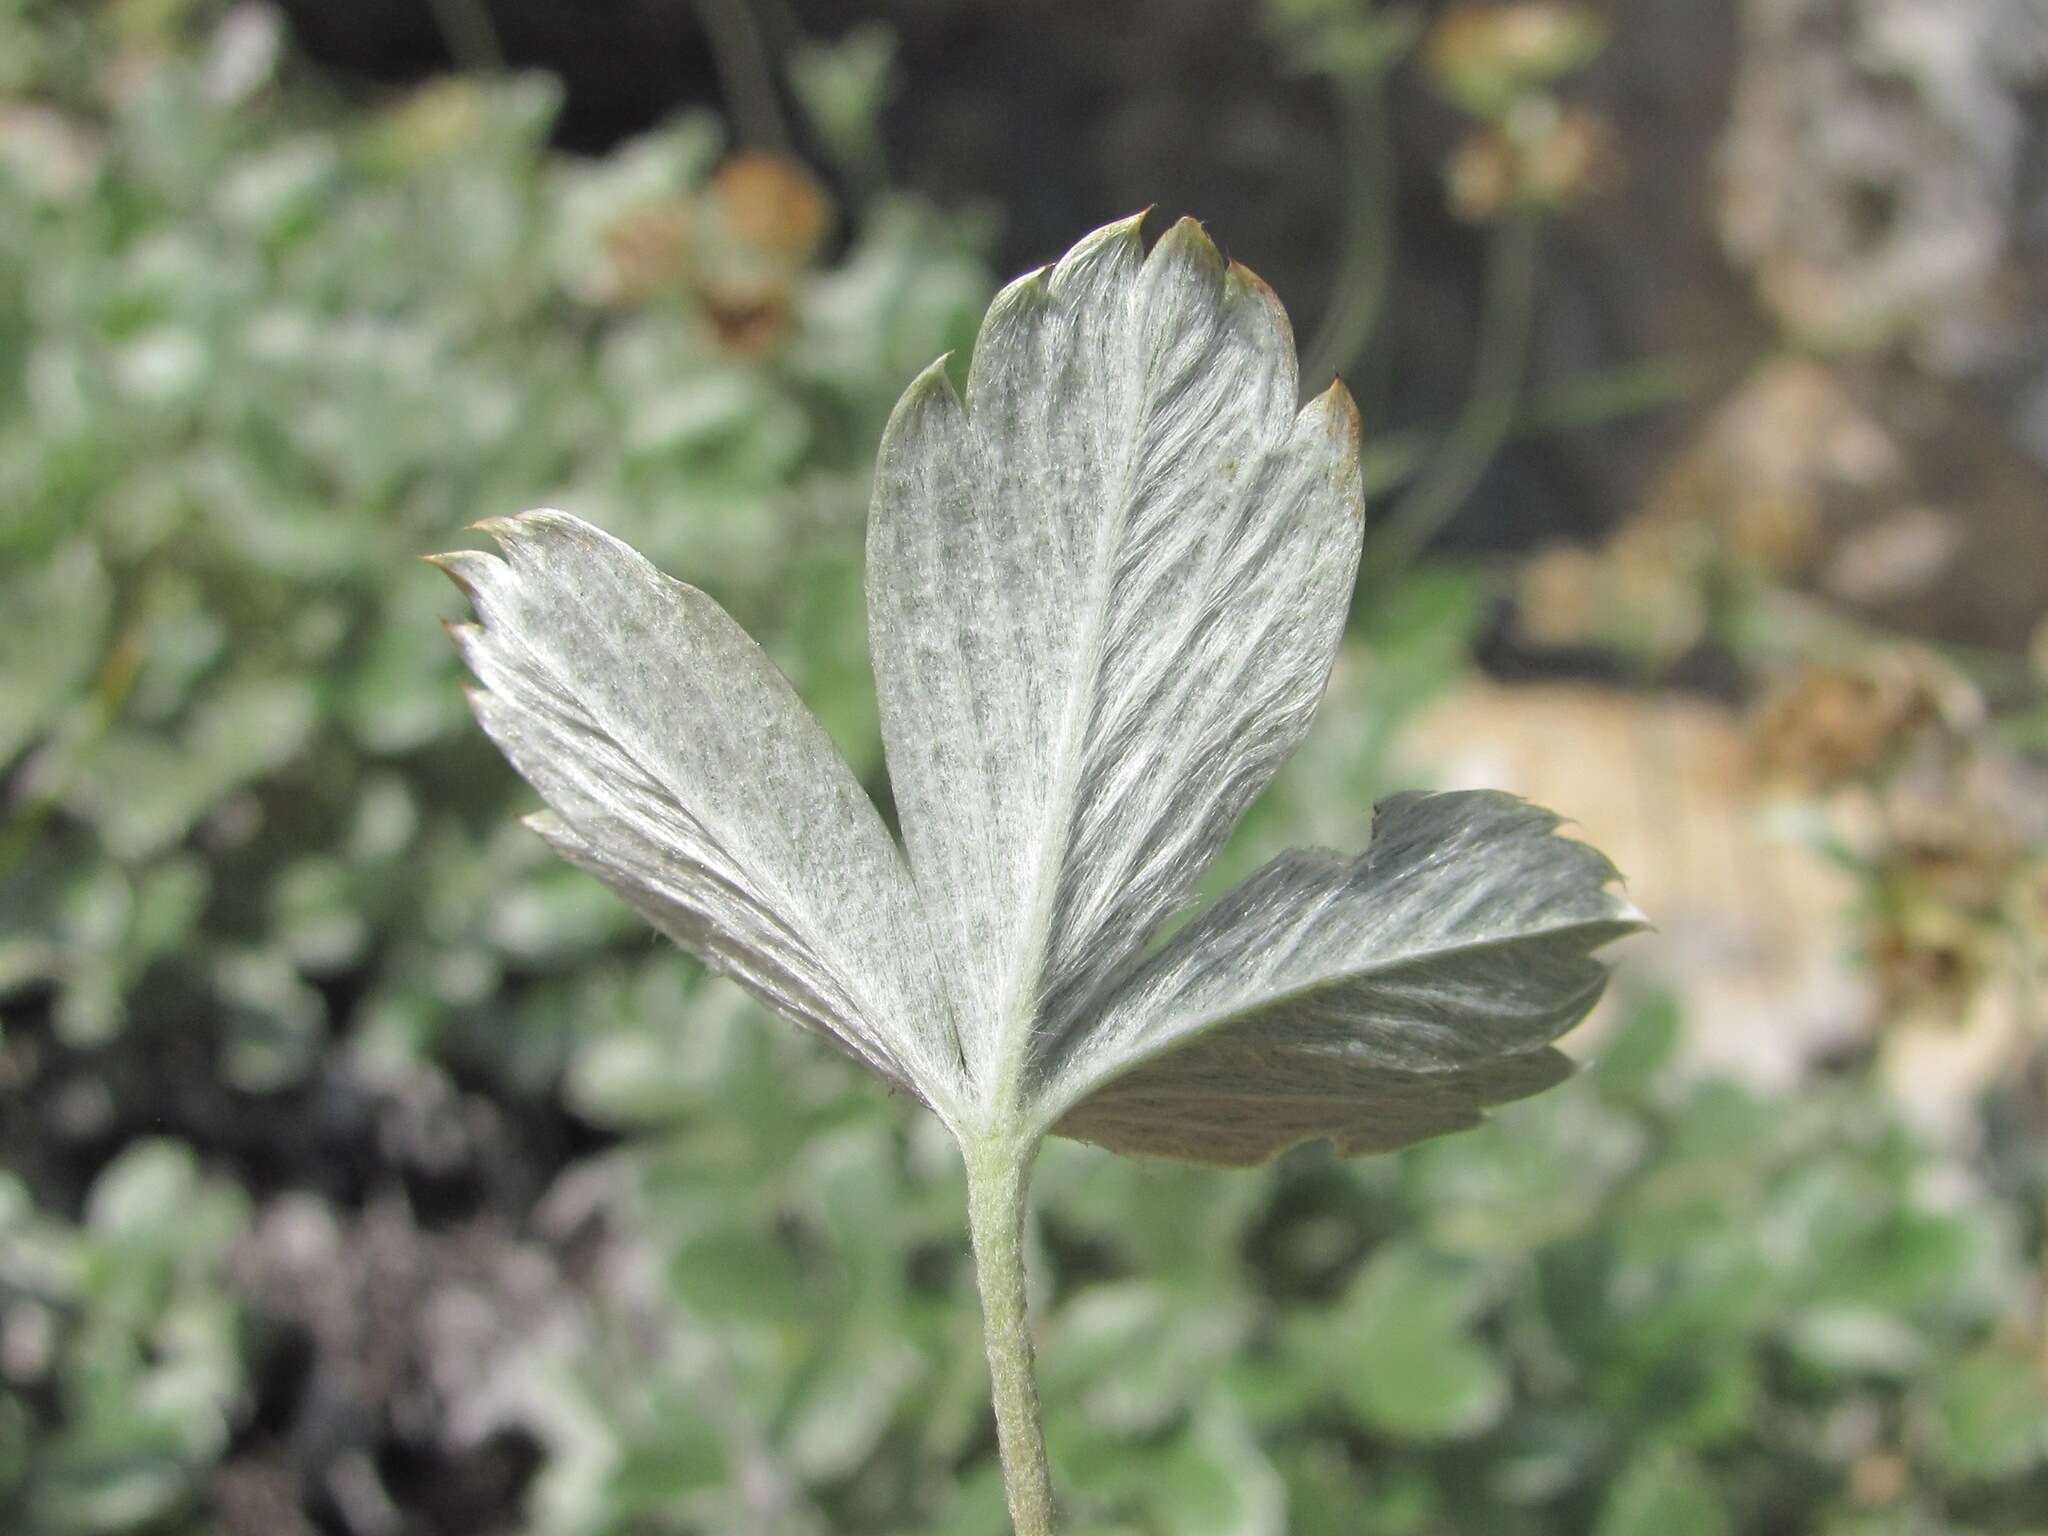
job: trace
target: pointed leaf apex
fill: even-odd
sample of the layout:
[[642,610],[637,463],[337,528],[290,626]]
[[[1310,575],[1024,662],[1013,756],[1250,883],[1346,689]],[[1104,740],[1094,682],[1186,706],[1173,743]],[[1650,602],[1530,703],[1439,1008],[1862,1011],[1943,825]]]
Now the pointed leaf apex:
[[[1222,282],[1231,265],[1199,221],[1190,216],[1184,216],[1175,222],[1154,246],[1149,261],[1183,267],[1209,281]],[[1259,282],[1258,289],[1264,292],[1274,309],[1284,312],[1266,284]]]
[[1092,248],[1121,241],[1134,241],[1142,243],[1144,226],[1156,208],[1157,204],[1148,204],[1142,209],[1106,224],[1081,239],[1054,265],[1063,265],[1073,260]]
[[888,482],[889,467],[899,456],[918,453],[916,445],[928,440],[959,442],[966,434],[966,408],[946,365],[952,354],[947,353],[920,372],[906,388],[891,411],[884,428],[878,454],[877,494],[883,494]]
[[421,560],[439,570],[464,595],[474,600],[480,583],[487,573],[489,563],[494,558],[480,550],[459,550],[421,556]]
[[[1661,931],[1634,902],[1624,896],[1616,896],[1617,906],[1615,917],[1616,925],[1624,927],[1631,933],[1656,933]],[[1615,883],[1625,888],[1626,882],[1617,874]]]
[[475,521],[469,527],[494,539],[509,557],[545,536],[561,537],[625,548],[622,543],[600,529],[566,512],[550,507],[538,507],[508,516],[495,516]]
[[942,394],[950,397],[956,405],[959,397],[949,372],[949,365],[955,353],[949,350],[919,372],[905,389],[892,412],[892,418],[914,403],[922,401],[935,394]]
[[1023,273],[1003,286],[994,296],[985,312],[978,331],[974,354],[978,359],[993,337],[1009,326],[1022,322],[1028,313],[1049,301],[1053,267],[1042,266]]
[[1147,213],[1139,213],[1092,231],[1051,264],[1024,275],[1005,290],[1035,288],[1044,292],[1063,292],[1092,272],[1100,272],[1106,265],[1112,269],[1125,260],[1134,267],[1144,259],[1142,227]]
[[1227,261],[1227,279],[1235,286],[1271,305],[1285,318],[1285,309],[1274,290],[1258,273],[1238,260],[1232,258]]
[[1336,377],[1324,391],[1310,402],[1309,408],[1320,412],[1329,420],[1332,436],[1348,441],[1350,452],[1355,454],[1362,439],[1362,419],[1354,398],[1342,377]]

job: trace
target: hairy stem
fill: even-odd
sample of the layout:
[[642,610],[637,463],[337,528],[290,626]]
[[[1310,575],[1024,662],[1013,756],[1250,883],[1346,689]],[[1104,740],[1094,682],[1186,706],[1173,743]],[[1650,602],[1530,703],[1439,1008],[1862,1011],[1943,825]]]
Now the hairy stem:
[[1054,1530],[1053,1501],[1037,1392],[1026,1294],[1023,1249],[1027,1186],[1035,1145],[1018,1147],[1003,1137],[967,1151],[969,1221],[981,1299],[1002,1470],[1015,1536],[1051,1536]]
[[1513,211],[1491,234],[1487,255],[1485,304],[1472,385],[1463,411],[1438,451],[1369,540],[1364,563],[1370,577],[1384,579],[1397,573],[1427,544],[1464,502],[1512,431],[1521,398],[1534,317],[1534,296],[1541,213],[1530,207]]

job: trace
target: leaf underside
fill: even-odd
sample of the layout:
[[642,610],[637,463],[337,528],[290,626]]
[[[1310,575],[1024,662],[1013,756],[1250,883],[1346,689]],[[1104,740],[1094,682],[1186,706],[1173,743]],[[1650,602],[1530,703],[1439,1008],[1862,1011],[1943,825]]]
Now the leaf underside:
[[1476,1122],[1485,1108],[1547,1088],[1571,1069],[1550,1043],[1592,1007],[1607,979],[1597,949],[1641,925],[1602,855],[1556,834],[1557,818],[1506,795],[1401,795],[1382,806],[1363,854],[1286,853],[1153,949],[1239,816],[1306,731],[1333,662],[1355,573],[1361,529],[1356,415],[1340,385],[1299,409],[1292,333],[1272,293],[1184,220],[1147,254],[1132,219],[1089,235],[1057,264],[1005,288],[985,319],[963,399],[936,364],[907,390],[884,433],[869,530],[868,606],[885,746],[908,859],[789,682],[710,599],[574,517],[543,511],[484,525],[505,551],[437,557],[473,600],[481,624],[456,627],[482,726],[549,805],[534,827],[686,948],[932,1105],[963,1140],[1060,1133],[1126,1151],[1238,1166],[1325,1137],[1346,1153],[1388,1150]]
[[480,686],[470,694],[480,724],[550,807],[530,823],[562,854],[612,887],[663,932],[793,1020],[815,1030],[943,1111],[957,1101],[957,1053],[927,931],[899,850],[828,736],[760,649],[705,594],[663,575],[623,543],[565,514],[541,511],[482,525],[506,550],[503,558],[469,550],[435,558],[470,597],[482,622],[452,631]]
[[1329,1138],[1344,1154],[1386,1151],[1477,1123],[1484,1108],[1535,1093],[1570,1074],[1570,1062],[1549,1043],[1579,1021],[1603,992],[1608,970],[1593,951],[1642,925],[1633,908],[1611,888],[1616,871],[1595,849],[1556,835],[1557,817],[1508,795],[1481,791],[1396,796],[1378,807],[1371,845],[1357,858],[1300,850],[1282,855],[1194,920],[1132,975],[1074,1047],[1078,1065],[1099,1084],[1058,1120],[1057,1132],[1122,1150],[1232,1166],[1261,1162],[1299,1141]]
[[1183,219],[1146,255],[1135,218],[1091,234],[1055,265],[1006,287],[984,320],[963,402],[937,366],[914,383],[892,417],[880,451],[867,550],[870,631],[891,780],[920,891],[948,953],[969,1069],[985,1094],[1007,1093],[1006,1069],[1029,1093],[1057,1076],[1057,1063],[1027,1059],[1027,1046],[1085,1015],[1099,989],[1183,902],[1243,809],[1302,736],[1327,681],[1355,572],[1361,528],[1356,414],[1341,386],[1299,410],[1293,339],[1277,299],[1247,270],[1226,263],[1197,224]]

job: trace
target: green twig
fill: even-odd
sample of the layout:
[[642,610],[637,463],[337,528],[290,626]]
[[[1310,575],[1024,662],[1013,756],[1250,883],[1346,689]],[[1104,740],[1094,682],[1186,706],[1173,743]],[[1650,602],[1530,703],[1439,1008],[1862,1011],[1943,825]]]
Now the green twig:
[[737,133],[741,141],[787,154],[792,141],[784,117],[767,42],[750,0],[696,0],[695,8],[706,35]]
[[1026,1291],[1023,1247],[1029,1167],[1035,1147],[1018,1148],[998,1137],[984,1150],[970,1150],[967,1161],[969,1221],[982,1308],[1001,1463],[1015,1536],[1053,1536],[1054,1510],[1035,1376]]
[[[1696,396],[1715,387],[1724,372],[1733,374],[1748,362],[1726,368],[1668,354],[1598,369],[1534,392],[1516,418],[1508,435],[1510,441],[1551,432],[1584,429],[1652,411]],[[1412,481],[1447,434],[1442,428],[1417,427],[1381,436],[1368,444],[1362,454],[1363,491],[1369,499]]]
[[502,72],[506,63],[500,40],[485,0],[430,0],[431,11],[451,57],[458,68],[478,73]]
[[1542,216],[1536,209],[1519,209],[1495,229],[1488,245],[1485,301],[1472,387],[1460,416],[1433,457],[1369,539],[1363,565],[1368,576],[1379,581],[1398,573],[1435,536],[1471,493],[1514,427],[1522,394],[1534,318],[1534,292]]
[[1370,340],[1384,305],[1396,249],[1394,205],[1396,165],[1383,76],[1342,80],[1338,93],[1341,149],[1347,178],[1338,273],[1325,314],[1304,352],[1303,378],[1312,391],[1319,391],[1331,377],[1351,368]]
[[1725,371],[1688,356],[1666,354],[1594,370],[1542,390],[1534,396],[1517,424],[1517,432],[1540,432],[1581,429],[1654,410],[1702,392]]

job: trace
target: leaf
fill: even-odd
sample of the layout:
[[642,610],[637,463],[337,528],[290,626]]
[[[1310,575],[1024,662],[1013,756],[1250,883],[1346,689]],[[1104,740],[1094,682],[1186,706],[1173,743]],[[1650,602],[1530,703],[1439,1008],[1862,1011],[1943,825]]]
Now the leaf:
[[1606,1498],[1594,1529],[1594,1536],[1727,1536],[1730,1521],[1704,1470],[1694,1461],[1679,1454],[1651,1450],[1639,1454],[1622,1473]]
[[503,558],[467,551],[435,558],[472,599],[483,623],[455,629],[462,655],[483,685],[471,695],[480,724],[551,807],[530,822],[559,852],[603,881],[667,934],[791,1019],[820,1032],[951,1119],[957,1099],[949,1016],[906,869],[881,820],[818,724],[759,648],[703,593],[663,576],[624,544],[565,514],[542,511],[483,525],[506,550]]
[[1947,1363],[1934,1386],[1929,1407],[1931,1450],[1936,1464],[1962,1482],[2017,1477],[2048,1462],[2048,1386],[2038,1361],[2020,1351],[1985,1347]]
[[1058,1337],[1043,1380],[1047,1399],[1072,1401],[1093,1433],[1129,1438],[1159,1434],[1207,1388],[1241,1344],[1251,1321],[1247,1312],[1207,1291],[1142,1281],[1118,1281],[1089,1287],[1058,1312]]
[[780,1437],[782,1453],[792,1468],[809,1480],[824,1481],[849,1477],[873,1454],[924,1371],[917,1350],[885,1324],[851,1332],[793,1391]]
[[1569,1065],[1548,1043],[1591,1007],[1607,977],[1593,950],[1640,925],[1600,854],[1554,835],[1556,818],[1502,795],[1404,796],[1386,804],[1366,854],[1288,853],[1145,958],[1249,803],[1308,730],[1343,628],[1362,532],[1356,414],[1340,384],[1301,408],[1291,331],[1273,293],[1183,219],[1146,255],[1134,218],[1091,234],[1056,264],[1006,287],[984,319],[963,398],[935,363],[904,394],[883,433],[868,535],[867,600],[881,727],[909,864],[789,683],[704,595],[662,576],[624,545],[558,512],[489,524],[508,554],[441,557],[476,602],[484,627],[459,629],[481,723],[552,808],[535,826],[677,940],[934,1105],[965,1144],[1024,1150],[1049,1129],[1123,1150],[1239,1165],[1321,1136],[1348,1152],[1388,1149],[1476,1122],[1482,1109],[1559,1082]]
[[1073,1026],[1098,988],[1181,904],[1240,813],[1307,729],[1333,659],[1360,544],[1355,412],[1340,385],[1299,413],[1291,331],[1272,292],[1183,219],[1145,256],[1135,218],[1089,235],[1057,264],[1006,287],[985,317],[963,401],[936,364],[910,387],[883,436],[869,534],[869,617],[887,758],[914,872],[949,957],[964,1052],[985,1093],[1029,1041]]
[[228,681],[196,707],[176,738],[130,724],[110,729],[82,770],[74,799],[79,809],[92,816],[109,849],[120,857],[136,861],[171,847],[233,790],[276,773],[306,749],[318,726],[315,692],[307,679],[249,677]]
[[1343,1374],[1339,1384],[1347,1403],[1365,1426],[1399,1439],[1422,1442],[1459,1439],[1483,1432],[1499,1419],[1509,1400],[1509,1385],[1500,1363],[1471,1335],[1467,1323],[1483,1301],[1472,1267],[1441,1258],[1409,1243],[1384,1248],[1363,1268],[1340,1313],[1341,1321],[1322,1357]]
[[1075,1039],[1068,1070],[1080,1083],[1057,1131],[1114,1148],[1227,1165],[1257,1163],[1300,1141],[1328,1137],[1345,1153],[1388,1150],[1478,1122],[1482,1109],[1538,1091],[1569,1075],[1569,1062],[1548,1044],[1582,1017],[1602,992],[1608,972],[1592,951],[1642,925],[1635,910],[1609,888],[1614,868],[1591,847],[1556,836],[1557,817],[1504,794],[1480,791],[1396,796],[1378,808],[1371,845],[1357,858],[1303,851],[1285,853],[1193,922],[1123,984],[1091,1031]]
[[85,685],[102,645],[112,605],[108,579],[92,546],[73,542],[44,559],[10,559],[0,586],[8,621],[0,632],[0,767],[5,767],[40,734],[50,728]]
[[1151,1493],[1160,1528],[1186,1536],[1281,1536],[1288,1528],[1285,1486],[1269,1459],[1228,1399],[1217,1393],[1196,1416],[1190,1430],[1169,1448]]

